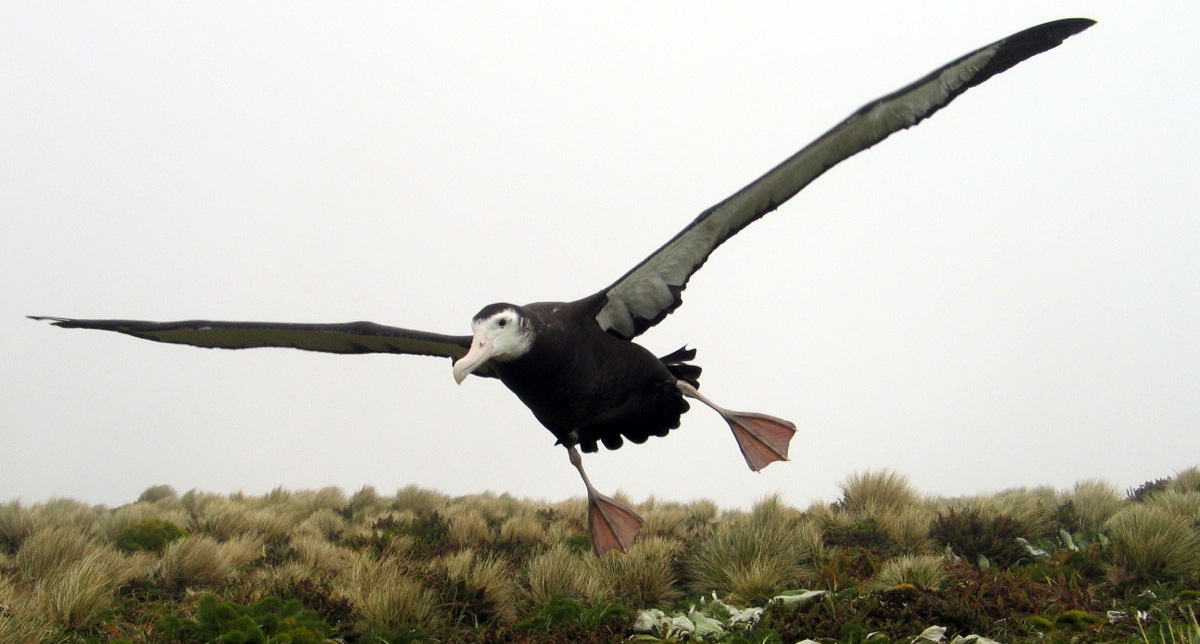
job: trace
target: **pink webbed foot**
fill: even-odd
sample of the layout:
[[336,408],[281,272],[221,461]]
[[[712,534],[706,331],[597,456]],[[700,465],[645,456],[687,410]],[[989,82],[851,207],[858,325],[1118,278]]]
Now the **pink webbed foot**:
[[788,460],[788,451],[791,440],[796,432],[796,426],[788,421],[764,414],[726,411],[721,414],[728,423],[748,466],[754,471],[759,471],[771,463]]
[[591,538],[596,555],[601,556],[614,549],[624,552],[631,546],[638,532],[644,524],[643,519],[633,510],[621,502],[600,493],[593,487],[583,468],[580,454],[574,446],[568,446],[568,451],[571,463],[576,467],[586,487],[588,495],[588,521]]
[[594,550],[598,556],[602,556],[610,550],[615,549],[625,552],[632,545],[637,534],[644,524],[644,520],[628,506],[610,497],[597,493],[588,497],[588,518]]
[[719,413],[727,421],[750,470],[759,471],[771,463],[788,460],[788,451],[791,440],[796,432],[796,426],[789,421],[765,414],[731,411],[719,406],[699,393],[691,384],[679,380],[675,385],[686,396],[700,401]]

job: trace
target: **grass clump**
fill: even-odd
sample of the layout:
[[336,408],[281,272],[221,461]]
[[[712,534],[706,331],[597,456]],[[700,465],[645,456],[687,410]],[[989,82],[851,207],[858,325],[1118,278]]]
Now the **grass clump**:
[[559,543],[530,558],[525,564],[524,571],[528,586],[528,591],[531,602],[536,605],[547,604],[557,597],[574,597],[589,600],[597,600],[601,594],[603,583],[597,575],[593,574],[590,554],[581,553],[563,544]]
[[35,530],[37,525],[31,512],[17,501],[13,500],[0,505],[0,552],[15,552],[22,544]]
[[96,544],[89,537],[74,530],[57,527],[49,527],[35,533],[26,539],[13,559],[14,566],[26,580],[35,581],[48,577],[85,556],[95,548]]
[[1120,494],[1115,486],[1106,481],[1097,478],[1078,482],[1074,486],[1073,491],[1068,495],[1068,499],[1078,520],[1080,529],[1094,531],[1098,529],[1121,508],[1122,502]]
[[152,504],[167,500],[174,500],[178,499],[177,493],[172,486],[163,484],[153,485],[142,492],[137,499],[137,503],[147,503]]
[[872,587],[879,589],[886,589],[906,584],[929,590],[938,590],[944,585],[948,576],[945,566],[945,558],[941,556],[927,555],[902,555],[886,562],[877,572]]
[[370,628],[393,635],[408,633],[419,633],[435,626],[438,619],[438,604],[433,594],[413,575],[394,559],[379,560],[367,555],[360,555],[334,581],[335,592],[349,602]]
[[722,523],[701,539],[687,565],[694,591],[705,593],[715,590],[737,602],[750,603],[768,598],[774,593],[786,589],[799,580],[802,574],[802,564],[811,553],[805,551],[795,529],[799,521],[775,496],[759,503],[749,515],[735,516]]
[[233,578],[238,571],[260,556],[262,549],[262,542],[246,537],[241,537],[224,542],[220,542],[207,535],[191,535],[174,541],[167,545],[157,566],[157,574],[169,587],[182,588],[192,587],[217,588]]
[[116,590],[132,579],[144,573],[148,563],[144,558],[136,557],[127,559],[109,548],[96,547],[83,557],[39,580],[35,587],[34,596],[45,615],[53,622],[67,629],[80,630],[94,627],[113,605]]
[[1191,492],[1200,493],[1200,466],[1195,466],[1179,472],[1170,480],[1167,486],[1169,490],[1177,492]]
[[634,607],[647,607],[671,604],[684,594],[677,586],[677,573],[673,564],[682,549],[682,544],[676,540],[650,537],[643,539],[639,538],[624,556],[604,557],[597,561],[595,567],[617,601],[622,604]]
[[474,549],[466,549],[433,562],[431,568],[440,580],[442,605],[452,620],[473,625],[494,621],[509,623],[515,621],[522,591],[516,582],[515,576],[505,561],[491,555],[479,555]]
[[853,514],[873,514],[877,512],[898,510],[918,503],[919,495],[911,486],[906,476],[889,470],[854,473],[841,485],[843,495],[840,503]]
[[1158,581],[1174,581],[1200,573],[1200,536],[1188,521],[1159,506],[1140,504],[1127,507],[1110,519],[1106,526],[1112,544],[1113,556],[1112,579],[1119,584],[1143,584]]

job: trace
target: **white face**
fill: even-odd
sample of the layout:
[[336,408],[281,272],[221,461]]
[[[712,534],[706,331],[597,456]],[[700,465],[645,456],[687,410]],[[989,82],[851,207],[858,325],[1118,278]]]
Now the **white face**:
[[454,363],[453,370],[455,379],[459,384],[469,374],[490,360],[495,360],[503,362],[515,359],[528,352],[532,344],[532,334],[516,310],[509,308],[497,312],[484,319],[474,321],[472,326],[474,335],[471,346],[467,354]]
[[484,320],[475,322],[472,327],[475,335],[475,344],[479,341],[481,336],[492,345],[491,359],[502,361],[508,361],[519,357],[528,351],[532,343],[528,330],[519,314],[514,309],[505,309]]

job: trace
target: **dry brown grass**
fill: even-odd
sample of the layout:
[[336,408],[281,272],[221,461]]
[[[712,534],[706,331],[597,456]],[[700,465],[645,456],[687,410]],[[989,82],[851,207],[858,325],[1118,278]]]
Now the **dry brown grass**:
[[597,572],[609,589],[616,601],[631,607],[644,608],[669,605],[684,594],[677,585],[677,577],[673,564],[683,549],[682,543],[677,540],[651,536],[640,537],[624,556],[606,556],[597,561]]
[[68,629],[80,630],[94,627],[113,603],[116,590],[132,579],[146,574],[149,569],[152,556],[142,553],[124,557],[111,547],[95,547],[81,558],[38,580],[34,592],[34,598],[44,614],[51,622]]
[[870,587],[877,589],[893,588],[902,584],[909,584],[931,590],[940,589],[947,579],[944,557],[932,555],[901,555],[886,562],[877,572]]
[[906,476],[889,470],[854,473],[840,485],[843,493],[842,500],[843,506],[852,513],[873,517],[882,512],[894,511],[917,504],[920,500],[920,496],[911,486]]
[[0,606],[5,607],[0,612],[0,642],[18,644],[48,642],[55,628],[34,600],[32,594],[27,590],[18,588],[16,581],[0,574]]
[[538,517],[529,513],[521,512],[504,521],[499,530],[499,541],[509,547],[522,548],[528,549],[543,545],[549,542],[549,536],[545,527]]
[[1171,479],[1167,486],[1169,490],[1177,492],[1189,492],[1200,493],[1200,466],[1195,466],[1179,472]]
[[1111,542],[1114,559],[1112,577],[1117,583],[1167,581],[1181,579],[1200,573],[1200,536],[1187,520],[1161,507],[1144,504],[1127,506],[1110,519],[1106,525]]
[[472,549],[465,549],[433,561],[429,569],[444,578],[443,593],[444,599],[458,619],[473,623],[490,620],[498,620],[502,623],[511,623],[516,619],[518,606],[522,603],[524,593],[507,562],[492,555],[481,555]]
[[760,502],[749,515],[730,514],[709,534],[701,539],[687,564],[695,591],[705,593],[715,590],[737,602],[748,604],[768,598],[777,591],[785,590],[805,575],[803,563],[814,554],[805,548],[812,542],[796,529],[800,524],[797,513],[783,506],[776,496]]
[[930,531],[937,514],[925,506],[913,505],[882,513],[877,519],[879,528],[892,539],[903,553],[912,554],[929,553],[933,548],[933,542],[930,536]]
[[432,593],[422,585],[418,577],[411,575],[397,559],[388,558],[380,560],[360,553],[344,572],[333,579],[336,592],[351,603],[359,614],[369,622],[394,631],[405,627],[430,628],[438,622],[438,605]]
[[1158,507],[1189,522],[1195,526],[1200,526],[1200,492],[1184,492],[1171,489],[1160,492],[1152,496],[1146,503],[1152,506]]
[[14,557],[14,564],[19,573],[26,579],[34,582],[47,578],[86,556],[96,548],[97,544],[86,535],[70,528],[48,527],[34,533],[26,539]]
[[449,525],[450,538],[451,542],[457,545],[466,547],[481,546],[491,543],[495,537],[486,520],[476,511],[464,508],[455,508],[447,513],[446,519]]
[[527,560],[524,570],[531,602],[535,604],[543,604],[556,597],[577,597],[584,596],[589,579],[595,579],[590,568],[592,556],[574,551],[559,543]]
[[262,542],[252,537],[241,536],[222,543],[207,535],[191,535],[171,542],[165,549],[157,567],[157,575],[167,583],[183,587],[195,587],[216,588],[231,580],[238,571],[262,554]]
[[0,549],[8,548],[15,551],[37,529],[38,525],[33,513],[16,500],[0,504]]
[[1098,529],[1122,507],[1122,495],[1114,485],[1107,481],[1100,479],[1089,479],[1075,483],[1071,492],[1066,495],[1066,499],[1071,502],[1082,527],[1088,529],[1094,530]]

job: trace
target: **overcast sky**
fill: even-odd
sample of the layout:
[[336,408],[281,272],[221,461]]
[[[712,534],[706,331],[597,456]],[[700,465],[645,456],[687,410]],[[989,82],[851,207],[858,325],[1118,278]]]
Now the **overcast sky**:
[[582,483],[549,432],[498,382],[474,378],[456,387],[448,360],[403,356],[336,356],[277,349],[223,351],[159,344],[103,332],[56,329],[24,315],[171,320],[370,321],[452,334],[468,334],[471,315],[491,301],[575,300],[611,283],[706,208],[761,174],[864,104],[977,47],[1049,19],[1085,16],[1100,24],[968,92],[930,120],[852,158],[717,251],[689,285],[682,308],[640,340],[660,355],[685,344],[698,348],[705,393],[727,407],[784,416],[799,425],[788,462],[751,474],[722,420],[698,404],[668,438],[584,458],[601,491],[743,506],[774,492],[795,505],[838,498],[838,483],[857,471],[892,468],[929,494],[959,495],[1104,477],[1123,489],[1200,463],[1200,14],[1194,2],[825,3],[727,4],[563,3],[70,3],[2,1],[0,22],[0,502],[64,496],[112,506],[130,502],[153,483],[220,493],[373,485],[383,494],[412,483],[458,495],[490,490],[553,500],[582,495]]

